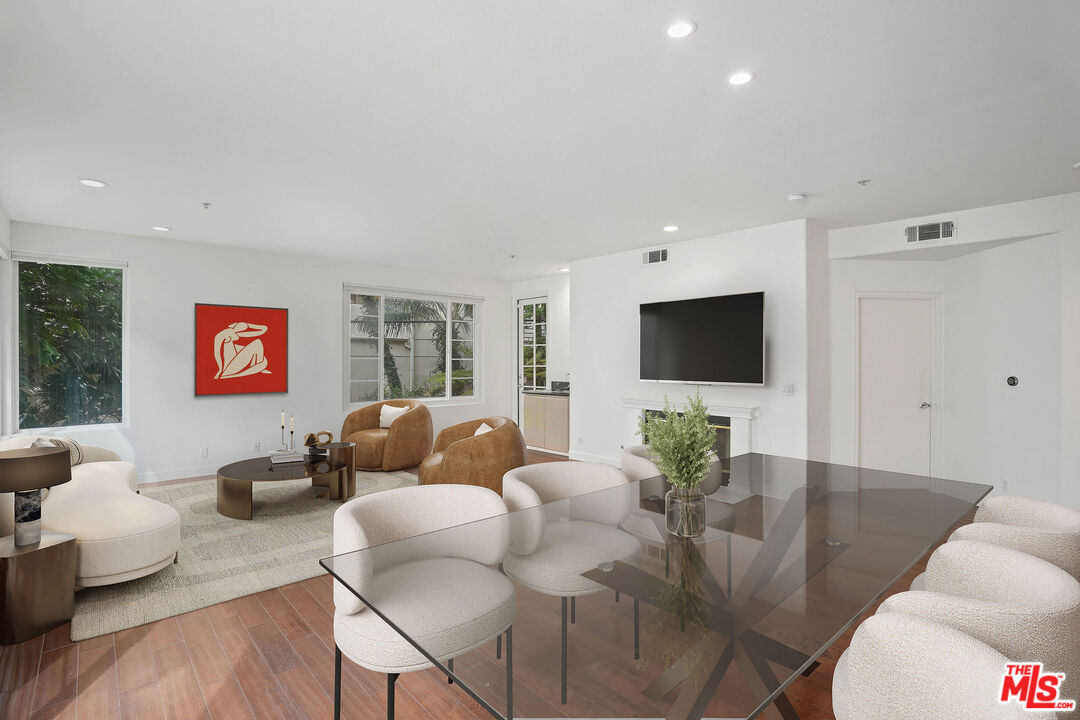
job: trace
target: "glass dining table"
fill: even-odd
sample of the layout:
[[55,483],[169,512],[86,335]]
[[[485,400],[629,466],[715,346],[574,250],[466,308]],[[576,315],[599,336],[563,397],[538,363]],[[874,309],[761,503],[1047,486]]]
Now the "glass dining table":
[[[799,718],[784,691],[797,677],[814,672],[817,659],[990,491],[992,486],[758,454],[746,454],[715,463],[702,487],[706,495],[706,532],[693,540],[671,536],[665,529],[663,499],[668,486],[662,476],[510,513],[510,537],[539,523],[546,538],[574,538],[567,529],[599,508],[614,507],[631,495],[629,517],[574,542],[544,542],[522,554],[515,543],[501,568],[514,583],[516,611],[512,627],[512,648],[503,647],[503,636],[450,661],[440,662],[411,636],[410,619],[357,593],[359,573],[409,555],[408,543],[435,541],[463,530],[456,527],[324,559],[322,566],[495,718],[667,718],[671,720],[710,718]],[[505,523],[505,517],[471,522],[470,533],[478,523]]]

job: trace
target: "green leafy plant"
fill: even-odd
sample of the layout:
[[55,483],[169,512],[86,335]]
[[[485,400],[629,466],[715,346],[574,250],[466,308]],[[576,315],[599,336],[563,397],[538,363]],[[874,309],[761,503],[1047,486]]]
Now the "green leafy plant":
[[665,395],[665,407],[662,413],[656,414],[643,413],[639,421],[639,433],[656,459],[660,470],[677,489],[687,492],[694,492],[708,474],[716,437],[715,430],[709,425],[708,412],[699,392],[695,391],[694,397],[688,397],[688,408],[681,414],[673,407]]

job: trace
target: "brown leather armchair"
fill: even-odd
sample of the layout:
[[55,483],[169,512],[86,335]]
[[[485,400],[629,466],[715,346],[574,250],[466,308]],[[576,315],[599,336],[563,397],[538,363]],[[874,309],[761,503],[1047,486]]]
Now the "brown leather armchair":
[[[353,412],[346,417],[341,434],[342,441],[355,443],[355,460],[357,469],[371,471],[393,471],[416,466],[430,453],[432,446],[433,428],[430,412],[424,404],[415,400],[391,400],[371,404]],[[380,408],[388,404],[395,407],[410,407],[409,411],[395,419],[389,428],[379,428]]]
[[[502,477],[507,471],[525,465],[525,443],[519,428],[511,419],[504,417],[489,417],[470,421],[449,427],[440,432],[435,442],[434,452],[421,463],[419,470],[419,484],[462,484],[484,486],[502,495]],[[474,435],[477,428],[485,422],[494,429],[479,436]]]

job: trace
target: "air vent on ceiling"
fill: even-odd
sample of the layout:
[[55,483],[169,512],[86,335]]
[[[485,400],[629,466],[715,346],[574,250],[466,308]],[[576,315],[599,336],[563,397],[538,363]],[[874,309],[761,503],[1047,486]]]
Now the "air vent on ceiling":
[[650,250],[642,252],[642,265],[649,265],[661,263],[666,263],[668,260],[668,248],[662,248],[660,249]]
[[955,221],[948,220],[911,226],[905,228],[906,243],[914,243],[935,240],[950,239],[955,237]]

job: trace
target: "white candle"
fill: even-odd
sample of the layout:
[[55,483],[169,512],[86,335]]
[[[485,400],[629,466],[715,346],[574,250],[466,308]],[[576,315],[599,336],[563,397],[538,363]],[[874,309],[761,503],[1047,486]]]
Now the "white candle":
[[293,415],[290,415],[290,431],[294,431],[295,429],[295,419]]
[[284,408],[281,413],[281,427],[284,428],[285,424],[285,413]]

